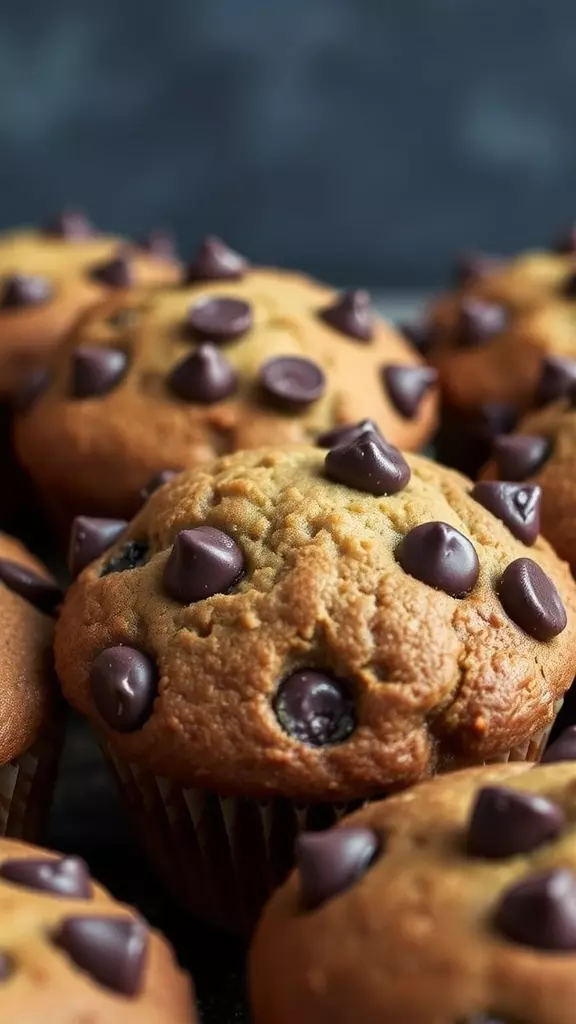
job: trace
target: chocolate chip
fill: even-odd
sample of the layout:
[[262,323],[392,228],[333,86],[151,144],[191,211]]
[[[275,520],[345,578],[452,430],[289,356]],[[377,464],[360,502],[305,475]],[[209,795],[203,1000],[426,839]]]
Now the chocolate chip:
[[550,356],[543,360],[540,377],[536,394],[536,403],[541,406],[556,400],[571,396],[576,386],[576,360]]
[[373,420],[367,418],[356,423],[334,428],[317,436],[316,445],[319,447],[332,449],[331,448],[347,445],[358,438],[367,431],[371,431],[382,440],[384,440],[379,428]]
[[295,411],[302,409],[316,401],[324,392],[326,384],[325,375],[319,366],[311,360],[303,357],[288,356],[270,359],[261,367],[259,377],[261,388],[266,398],[282,408]]
[[206,340],[219,343],[236,340],[251,329],[253,321],[252,307],[242,299],[222,297],[205,297],[195,303],[187,313],[186,326],[193,335],[201,340]]
[[506,309],[501,305],[474,298],[466,298],[461,301],[457,343],[462,348],[476,347],[488,341],[503,331],[507,324],[508,316]]
[[558,635],[565,629],[567,622],[566,612],[559,594],[554,584],[537,563],[528,558],[519,558],[509,564],[502,575],[497,591],[500,600],[505,612],[524,632],[540,641],[550,640]]
[[3,279],[0,288],[0,310],[10,310],[40,305],[47,302],[52,296],[53,291],[49,281],[42,277],[20,274],[14,274]]
[[52,220],[46,224],[43,230],[44,234],[55,237],[71,241],[84,240],[93,237],[96,232],[92,225],[83,212],[73,209],[64,209]]
[[206,342],[200,345],[196,350],[177,365],[172,372],[169,379],[169,386],[172,392],[184,401],[202,404],[211,404],[221,401],[236,392],[238,380],[236,371],[215,345]]
[[79,516],[75,518],[72,527],[68,555],[68,567],[72,576],[76,577],[86,566],[100,557],[107,549],[113,545],[120,535],[126,528],[127,522],[123,520]]
[[347,337],[351,337],[363,342],[370,342],[373,336],[373,317],[370,297],[368,291],[357,289],[343,293],[329,306],[319,312],[319,316],[330,326]]
[[23,415],[30,411],[35,404],[48,389],[51,383],[51,373],[45,368],[37,367],[31,370],[14,395],[12,401],[13,410],[17,413]]
[[340,680],[323,672],[312,669],[303,669],[293,673],[282,682],[274,702],[274,709],[280,724],[286,733],[300,742],[316,747],[340,743],[347,739],[356,727],[354,704],[348,685]]
[[92,270],[91,275],[93,279],[100,283],[116,289],[125,289],[129,288],[134,284],[132,259],[127,255],[123,254],[119,254],[114,258],[106,261],[96,266]]
[[422,400],[427,391],[437,382],[438,372],[430,367],[418,367],[398,365],[388,365],[382,368],[382,378],[388,394],[395,408],[404,418],[411,419],[417,415]]
[[71,380],[71,396],[80,399],[103,395],[112,390],[121,380],[125,374],[128,366],[128,359],[126,353],[119,349],[90,346],[81,346],[72,353]]
[[563,297],[570,300],[576,298],[576,271],[572,271],[568,276],[563,283],[561,290]]
[[505,937],[518,944],[544,950],[576,950],[576,879],[570,870],[557,868],[533,875],[511,886],[504,894],[496,910],[494,919],[496,927]]
[[140,241],[139,246],[143,251],[156,258],[168,260],[177,260],[177,250],[174,237],[170,232],[159,229],[152,231]]
[[56,584],[19,564],[6,559],[0,559],[0,581],[10,590],[18,595],[45,614],[54,616],[63,599],[63,594],[61,590]]
[[51,893],[62,897],[88,899],[92,898],[92,887],[88,870],[84,861],[76,857],[71,856],[58,859],[39,859],[33,858],[6,860],[0,867],[0,876],[13,884],[30,889]]
[[505,524],[514,536],[528,546],[533,545],[540,531],[541,488],[535,485],[501,482],[480,482],[475,485],[470,496],[488,510]]
[[295,850],[296,865],[299,872],[302,903],[305,909],[312,910],[349,888],[365,874],[380,850],[380,841],[372,829],[345,827],[325,831],[303,833],[296,839]]
[[242,278],[249,268],[248,261],[241,255],[229,247],[219,238],[215,236],[206,236],[202,242],[194,261],[188,268],[186,276],[186,283],[191,284],[200,281],[223,280],[236,280]]
[[576,252],[576,224],[572,224],[553,244],[551,250],[559,254],[564,254],[568,255]]
[[141,921],[121,917],[87,916],[72,916],[64,919],[53,936],[56,945],[67,952],[76,966],[85,971],[104,987],[128,996],[134,996],[141,990],[148,943],[148,931]]
[[515,407],[505,402],[488,402],[480,405],[473,418],[472,425],[475,436],[481,439],[493,440],[498,434],[506,434],[513,430],[518,420],[518,413]]
[[544,753],[541,759],[541,763],[554,763],[570,761],[576,761],[576,726],[570,726],[563,731]]
[[510,436],[497,437],[493,444],[493,454],[500,478],[510,481],[521,481],[535,474],[542,466],[550,456],[552,449],[551,441],[547,438],[539,435],[516,435]]
[[163,578],[165,590],[173,599],[183,604],[193,603],[207,598],[217,593],[225,593],[238,583],[244,572],[244,557],[242,551],[230,536],[217,529],[207,526],[202,526],[193,529],[183,530],[177,534],[171,551],[165,566]]
[[478,252],[471,251],[463,253],[458,257],[454,269],[454,278],[456,286],[463,287],[477,281],[482,280],[489,276],[502,265],[502,260],[498,257]]
[[488,786],[478,792],[469,823],[467,838],[467,851],[473,856],[488,858],[503,858],[530,852],[560,835],[565,825],[565,815],[558,805],[539,795],[499,786]]
[[409,323],[401,323],[397,324],[397,328],[419,353],[423,355],[427,354],[431,349],[434,343],[436,333],[432,324],[426,320],[423,319]]
[[461,533],[453,527],[443,522],[434,521],[419,525],[406,534],[395,553],[396,559],[405,572],[431,587],[443,591],[453,597],[463,597],[470,593],[476,584],[479,574],[479,561],[472,543]]
[[101,574],[101,577],[114,573],[135,569],[140,567],[147,563],[149,552],[149,546],[147,542],[143,541],[135,541],[133,540],[126,543],[119,555],[112,558],[104,567]]
[[183,470],[169,469],[165,469],[153,476],[145,487],[140,492],[143,499],[145,501],[157,490],[165,484],[171,482]]
[[123,645],[119,645],[105,649],[98,654],[92,663],[90,670],[90,686],[93,699],[100,716],[115,731],[123,733],[133,732],[143,727],[152,713],[158,687],[158,673],[155,665],[151,658],[139,650]]
[[368,430],[346,445],[341,445],[330,450],[325,458],[325,471],[328,478],[336,482],[376,495],[385,495],[394,494],[404,489],[410,480],[411,472],[408,464],[399,450],[388,444],[372,431]]

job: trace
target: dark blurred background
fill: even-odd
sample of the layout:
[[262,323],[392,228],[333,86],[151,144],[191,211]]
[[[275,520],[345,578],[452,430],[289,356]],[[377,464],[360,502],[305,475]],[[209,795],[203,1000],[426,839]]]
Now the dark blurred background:
[[135,234],[154,224],[175,228],[186,254],[204,231],[216,231],[257,260],[300,266],[332,281],[408,287],[439,283],[455,249],[472,244],[502,252],[547,239],[576,211],[576,5],[569,0],[217,0],[100,0],[90,5],[74,0],[5,0],[0,6],[0,224],[40,220],[64,202],[84,205],[99,225]]

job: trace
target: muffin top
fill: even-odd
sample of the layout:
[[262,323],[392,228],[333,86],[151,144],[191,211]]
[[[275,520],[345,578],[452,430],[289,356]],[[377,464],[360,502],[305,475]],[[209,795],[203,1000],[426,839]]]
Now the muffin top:
[[0,766],[21,754],[31,746],[49,717],[54,697],[54,679],[52,650],[54,627],[53,616],[63,596],[45,569],[19,542],[0,533],[0,688]]
[[7,839],[0,839],[0,898],[2,906],[0,929],[0,1013],[3,1020],[21,1024],[81,1024],[191,1024],[195,1019],[191,1003],[190,984],[177,965],[170,946],[131,909],[117,902],[90,878],[86,865],[79,858],[61,855]]
[[52,383],[19,423],[17,437],[21,457],[43,489],[83,513],[132,515],[142,486],[159,470],[192,466],[240,448],[312,441],[319,432],[368,416],[377,422],[392,442],[416,449],[430,437],[436,418],[435,372],[425,365],[401,335],[372,313],[366,292],[340,294],[297,273],[244,266],[230,278],[215,264],[203,267],[215,241],[206,243],[183,286],[112,297],[81,319],[57,354]]
[[262,917],[250,958],[250,982],[255,1024],[329,1024],[336,1020],[341,1024],[553,1024],[573,1024],[576,995],[576,764],[552,763],[537,767],[518,762],[464,770],[433,779],[346,818],[340,827],[321,833],[305,833],[297,843],[297,869],[272,899]]
[[403,456],[372,430],[350,430],[329,439],[331,450],[302,446],[243,451],[182,475],[157,490],[130,524],[77,520],[71,544],[71,569],[79,574],[64,603],[56,634],[57,670],[67,697],[103,731],[120,757],[185,784],[200,783],[218,792],[258,797],[273,794],[308,800],[360,798],[406,784],[450,765],[500,758],[546,728],[576,669],[576,589],[568,570],[537,535],[537,503],[518,498],[515,488],[474,487],[468,480],[420,456]]

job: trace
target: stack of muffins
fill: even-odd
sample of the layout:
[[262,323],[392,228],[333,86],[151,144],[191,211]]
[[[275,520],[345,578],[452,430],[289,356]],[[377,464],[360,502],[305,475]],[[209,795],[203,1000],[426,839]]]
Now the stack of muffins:
[[[576,995],[576,766],[569,693],[576,671],[576,531],[572,524],[572,432],[575,427],[576,331],[576,243],[572,237],[552,251],[505,261],[470,256],[460,264],[458,286],[419,323],[399,330],[376,316],[366,291],[337,292],[297,273],[259,267],[215,237],[205,239],[191,262],[181,264],[164,236],[154,235],[143,248],[98,235],[79,214],[67,212],[43,232],[15,233],[0,242],[0,342],[11,441],[5,452],[35,489],[35,501],[69,555],[67,593],[17,540],[0,539],[0,602],[5,630],[0,738],[0,888],[8,911],[0,953],[0,1007],[35,1022],[50,1001],[54,1020],[190,1020],[192,993],[163,939],[91,883],[84,863],[24,845],[41,841],[69,703],[92,724],[136,829],[166,891],[175,885],[189,915],[249,935],[272,891],[278,889],[260,920],[249,961],[255,1024],[303,1021],[382,1024],[569,1024]],[[447,460],[455,422],[469,467],[486,455],[477,483],[417,453],[438,435]],[[23,515],[29,496],[15,490]]]

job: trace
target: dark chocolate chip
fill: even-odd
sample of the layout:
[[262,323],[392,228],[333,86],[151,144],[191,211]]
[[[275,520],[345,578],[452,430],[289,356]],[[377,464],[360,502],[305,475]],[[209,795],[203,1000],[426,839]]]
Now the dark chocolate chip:
[[94,280],[100,283],[116,289],[126,289],[131,287],[134,282],[132,259],[126,254],[119,254],[119,255],[96,266],[92,270],[91,274]]
[[417,415],[423,397],[432,386],[436,384],[438,376],[437,371],[430,367],[421,367],[398,365],[388,365],[382,368],[382,378],[388,394],[395,408],[404,418],[411,419]]
[[316,441],[316,446],[329,449],[349,444],[366,432],[370,431],[377,435],[381,440],[384,440],[380,430],[376,423],[372,420],[367,418],[356,423],[334,428],[319,435]]
[[407,323],[401,323],[397,324],[397,328],[419,353],[423,355],[427,354],[431,349],[436,339],[436,333],[432,324],[428,320],[423,319]]
[[433,521],[419,525],[406,534],[395,553],[396,559],[405,572],[435,589],[441,590],[453,597],[463,597],[470,593],[476,584],[479,573],[479,561],[475,550],[470,540],[452,526],[443,522]]
[[563,283],[561,290],[563,297],[570,300],[576,298],[576,271],[572,271]]
[[340,743],[347,739],[355,728],[355,713],[353,699],[348,685],[341,680],[315,669],[303,669],[293,673],[282,682],[274,702],[274,709],[281,726],[292,738],[306,744],[317,747]]
[[0,581],[9,589],[24,599],[40,611],[48,615],[54,616],[63,598],[63,594],[60,588],[54,583],[40,576],[31,570],[15,562],[5,559],[0,559]]
[[561,254],[569,255],[570,254],[576,253],[576,224],[572,224],[567,230],[562,233],[552,246],[552,251]]
[[542,845],[559,836],[565,825],[565,815],[558,805],[539,795],[499,786],[488,786],[478,792],[472,811],[467,833],[467,850],[472,856],[498,859],[531,852]]
[[64,919],[52,938],[56,945],[67,952],[76,966],[85,971],[104,987],[127,996],[135,996],[142,987],[148,942],[148,933],[144,924],[139,920],[117,917],[91,916],[72,916]]
[[219,238],[215,236],[206,236],[202,242],[194,261],[188,268],[186,276],[186,283],[191,284],[200,281],[223,280],[236,280],[242,278],[249,268],[248,261],[241,255],[229,247]]
[[72,353],[71,380],[71,396],[80,399],[103,395],[112,390],[121,380],[125,374],[128,366],[128,358],[124,350],[92,346],[81,346]]
[[331,327],[343,334],[363,342],[370,342],[373,336],[373,315],[370,297],[368,292],[362,289],[351,290],[338,296],[334,303],[319,312],[319,316]]
[[170,232],[159,229],[152,231],[140,241],[139,246],[143,251],[156,258],[168,260],[177,260],[177,249],[174,237]]
[[536,394],[536,404],[542,405],[571,396],[576,386],[576,360],[550,356],[543,360],[540,377]]
[[553,446],[548,438],[538,435],[515,435],[511,436],[496,437],[493,444],[493,456],[495,460],[499,475],[502,479],[510,481],[521,481],[535,474],[549,458]]
[[508,316],[506,309],[498,304],[475,298],[466,298],[461,302],[458,332],[458,345],[464,348],[475,347],[488,341],[501,332],[507,324]]
[[524,632],[540,641],[550,640],[558,635],[565,629],[567,622],[566,612],[560,596],[554,584],[537,563],[528,558],[519,558],[509,564],[502,575],[497,591],[500,600],[505,612]]
[[92,663],[90,670],[90,684],[92,696],[101,718],[117,732],[127,733],[142,729],[152,713],[158,687],[158,672],[154,663],[150,657],[139,650],[123,645],[119,645],[105,649],[98,654]]
[[497,907],[494,920],[497,928],[505,937],[518,944],[544,950],[576,950],[576,878],[567,868],[557,868],[527,877],[506,890]]
[[471,493],[472,498],[488,510],[505,524],[514,536],[529,547],[534,543],[540,531],[541,488],[536,485],[502,482],[484,482],[476,483]]
[[555,763],[569,761],[576,761],[576,726],[570,726],[563,731],[544,753],[541,759],[541,763]]
[[75,518],[72,527],[68,555],[68,567],[72,576],[76,577],[86,566],[100,557],[108,548],[112,546],[126,528],[127,524],[125,520],[79,516]]
[[215,345],[206,342],[198,346],[196,350],[177,365],[172,372],[169,379],[169,387],[175,395],[185,401],[203,404],[211,404],[221,401],[234,393],[237,388],[238,380],[236,371]]
[[454,278],[456,286],[463,287],[477,281],[482,280],[489,276],[502,265],[502,258],[480,252],[470,251],[461,254],[456,261],[454,269]]
[[293,356],[271,358],[261,367],[259,377],[261,388],[266,398],[273,403],[288,410],[302,409],[316,401],[324,392],[326,384],[325,375],[319,366],[310,359]]
[[88,899],[92,898],[92,887],[89,873],[85,862],[77,857],[70,856],[57,859],[39,859],[33,858],[5,860],[0,867],[0,876],[13,884],[30,889],[51,893],[62,897]]
[[479,407],[471,421],[474,435],[480,439],[492,440],[498,435],[506,434],[513,430],[518,420],[518,410],[507,402],[486,402]]
[[306,910],[315,909],[328,900],[348,889],[366,873],[380,850],[380,841],[371,829],[346,827],[319,832],[302,833],[296,840],[295,849],[296,866],[299,872],[302,904]]
[[83,212],[73,209],[64,209],[52,220],[47,223],[42,232],[47,235],[71,241],[81,241],[93,237],[96,233],[93,226]]
[[22,415],[30,411],[37,401],[48,389],[51,383],[51,373],[45,368],[37,367],[31,370],[14,395],[12,401],[12,405],[15,412]]
[[408,464],[399,450],[384,441],[371,430],[365,432],[348,444],[335,447],[328,452],[325,458],[325,473],[331,480],[375,495],[385,495],[394,494],[404,489],[410,480],[411,472]]
[[245,565],[243,553],[231,536],[213,527],[203,526],[192,529],[182,530],[177,534],[171,551],[165,566],[163,578],[165,590],[173,599],[183,604],[193,603],[207,598],[215,594],[228,592],[242,577]]
[[165,484],[171,482],[183,470],[169,469],[165,469],[154,475],[140,492],[143,499],[145,501],[157,490]]
[[251,306],[241,299],[229,297],[205,297],[196,302],[190,309],[187,315],[186,326],[193,336],[199,339],[220,343],[238,339],[252,328],[253,314]]
[[20,274],[14,274],[3,279],[0,285],[0,310],[11,310],[40,305],[47,302],[52,296],[53,291],[49,281],[42,277]]
[[101,575],[103,577],[109,574],[135,569],[140,567],[147,563],[149,552],[149,546],[147,542],[143,541],[129,541],[123,547],[119,555],[114,556],[103,568]]

